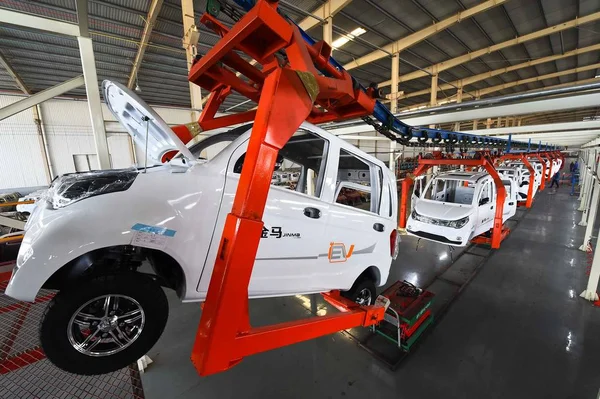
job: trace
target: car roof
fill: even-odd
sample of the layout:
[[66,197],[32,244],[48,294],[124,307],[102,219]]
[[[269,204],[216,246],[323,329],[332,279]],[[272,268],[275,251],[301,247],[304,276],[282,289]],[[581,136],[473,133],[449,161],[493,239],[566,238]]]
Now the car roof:
[[439,178],[455,180],[462,180],[472,182],[476,182],[483,177],[490,175],[486,172],[471,172],[453,171],[451,172],[447,172],[438,174],[435,178]]

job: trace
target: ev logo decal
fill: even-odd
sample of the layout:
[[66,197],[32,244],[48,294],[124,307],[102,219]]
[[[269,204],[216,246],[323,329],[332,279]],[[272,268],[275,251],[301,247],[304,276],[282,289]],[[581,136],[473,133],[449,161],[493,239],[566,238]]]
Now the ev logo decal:
[[354,244],[350,245],[348,251],[346,251],[345,243],[336,243],[332,242],[329,249],[328,254],[328,258],[330,263],[334,263],[345,262],[351,257],[354,250]]

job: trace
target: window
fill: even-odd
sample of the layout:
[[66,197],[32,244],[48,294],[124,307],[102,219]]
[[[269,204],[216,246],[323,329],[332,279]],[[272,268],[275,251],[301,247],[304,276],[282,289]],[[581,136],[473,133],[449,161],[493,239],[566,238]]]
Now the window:
[[369,187],[360,185],[353,183],[341,183],[336,198],[336,203],[341,204],[368,211],[371,211],[372,204],[371,201],[371,191]]
[[491,186],[489,181],[484,183],[481,192],[479,199],[479,206],[484,205],[490,203],[491,199]]
[[84,172],[98,169],[98,163],[96,154],[73,154],[73,157],[75,169],[76,172]]
[[451,203],[468,205],[472,204],[475,189],[473,183],[467,180],[453,179],[444,179],[436,178],[426,190],[424,198],[430,200]]
[[[280,151],[275,166],[270,184],[320,198],[322,185],[324,178],[328,146],[328,142],[322,138],[308,131],[298,130]],[[238,158],[234,166],[233,172],[237,174],[241,173],[245,157],[245,153]]]
[[335,197],[336,203],[376,213],[379,212],[381,197],[381,191],[383,176],[381,169],[379,167],[370,164],[351,153],[341,148],[340,154]]
[[439,201],[444,195],[445,179],[434,179],[428,186],[425,191],[423,198],[436,201]]
[[210,160],[217,156],[218,154],[232,142],[250,129],[252,125],[244,125],[225,132],[215,134],[204,138],[200,141],[190,147],[191,153],[197,158]]

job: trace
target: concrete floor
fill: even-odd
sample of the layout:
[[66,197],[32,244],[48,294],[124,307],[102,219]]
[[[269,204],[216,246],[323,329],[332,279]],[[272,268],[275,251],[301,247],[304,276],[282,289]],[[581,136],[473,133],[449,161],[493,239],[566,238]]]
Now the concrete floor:
[[[581,218],[576,199],[568,195],[569,187],[563,186],[555,193],[548,189],[538,195],[533,207],[455,302],[418,349],[394,372],[368,354],[345,335],[340,333],[249,357],[229,371],[209,377],[199,377],[189,359],[200,315],[199,305],[182,303],[170,292],[171,311],[169,323],[161,339],[149,354],[154,361],[142,378],[147,398],[341,398],[597,398],[600,386],[600,375],[596,363],[600,347],[600,310],[577,296],[586,286],[586,254],[577,249],[583,240],[584,228],[577,225]],[[394,263],[388,283],[404,278],[426,287],[451,261],[447,247],[421,240],[417,251],[414,237],[404,237],[399,259]],[[304,317],[319,310],[329,311],[319,295],[251,301],[251,319],[257,325]]]

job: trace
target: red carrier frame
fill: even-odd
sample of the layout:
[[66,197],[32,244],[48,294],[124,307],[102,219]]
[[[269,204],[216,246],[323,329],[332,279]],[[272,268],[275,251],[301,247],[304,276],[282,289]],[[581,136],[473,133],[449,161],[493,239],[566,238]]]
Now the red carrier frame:
[[[208,14],[203,15],[200,21],[223,37],[208,53],[193,64],[189,74],[190,81],[212,92],[197,123],[201,129],[211,129],[254,120],[248,148],[231,212],[227,217],[191,357],[199,374],[208,375],[228,369],[249,355],[310,339],[353,327],[373,325],[383,319],[385,310],[382,306],[360,306],[340,296],[339,292],[324,293],[324,298],[343,313],[329,315],[256,328],[251,327],[248,312],[248,287],[263,226],[262,217],[278,152],[305,120],[316,123],[370,115],[376,105],[372,90],[363,91],[354,87],[351,76],[346,71],[339,71],[329,63],[332,48],[322,41],[310,46],[303,39],[298,28],[277,13],[277,1],[258,0],[255,6],[230,29]],[[218,107],[232,90],[259,104],[256,109],[232,115],[216,117]],[[242,52],[258,62],[253,66],[237,53]],[[287,57],[287,61],[280,55],[283,51]]]
[[[474,238],[472,242],[480,244],[488,244],[494,249],[499,248],[501,243],[511,231],[507,228],[503,227],[502,219],[504,203],[506,196],[506,190],[499,175],[493,165],[484,156],[479,159],[443,159],[439,160],[433,159],[419,159],[417,167],[413,174],[415,178],[423,174],[431,167],[445,165],[463,165],[467,167],[478,167],[483,166],[493,179],[497,190],[496,205],[496,209],[491,237],[479,236]],[[406,228],[408,205],[408,194],[415,179],[407,176],[402,182],[399,227]]]
[[[531,208],[533,201],[533,194],[534,184],[532,184],[532,178],[535,182],[535,170],[527,158],[531,154],[505,154],[498,158],[499,161],[506,160],[517,160],[522,161],[529,171],[530,173],[530,181],[527,198],[525,201],[517,201],[518,206],[524,206],[527,208]],[[542,188],[544,184],[544,178],[542,178]],[[545,166],[543,167],[542,174],[545,170]],[[545,165],[544,162],[542,162],[542,165]]]

